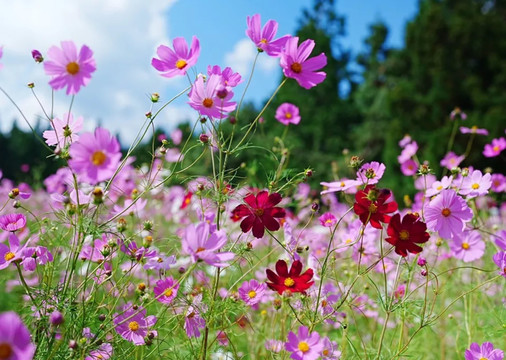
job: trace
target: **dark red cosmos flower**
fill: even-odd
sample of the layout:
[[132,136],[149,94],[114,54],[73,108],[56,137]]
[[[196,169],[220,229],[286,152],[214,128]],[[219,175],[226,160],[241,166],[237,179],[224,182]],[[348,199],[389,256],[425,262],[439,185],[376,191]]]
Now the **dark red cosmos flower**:
[[355,212],[365,226],[369,221],[373,227],[379,229],[383,228],[380,222],[387,223],[389,222],[391,217],[387,214],[396,211],[398,208],[398,204],[394,201],[386,202],[391,196],[391,191],[387,189],[378,189],[373,185],[368,185],[365,189],[357,192],[355,195],[354,213]]
[[427,242],[430,236],[427,232],[427,227],[425,223],[419,220],[419,217],[415,214],[406,214],[403,218],[401,223],[400,214],[394,214],[391,219],[387,229],[387,234],[390,236],[384,240],[395,246],[395,252],[403,257],[407,256],[408,251],[414,254],[420,253],[423,249],[419,246],[415,244],[419,243],[423,243]]
[[294,261],[289,271],[288,272],[287,263],[283,260],[277,260],[275,267],[277,274],[268,268],[266,271],[267,277],[272,282],[266,282],[267,286],[271,289],[278,292],[281,296],[285,291],[306,293],[304,292],[313,285],[314,281],[310,281],[313,276],[313,269],[308,269],[302,275],[302,264],[299,260]]
[[252,229],[253,229],[253,236],[257,238],[262,238],[264,234],[264,229],[266,228],[271,231],[277,231],[280,227],[280,223],[274,218],[281,218],[285,217],[285,210],[279,207],[275,207],[282,199],[280,193],[275,193],[268,195],[268,191],[260,191],[256,197],[252,194],[247,195],[244,199],[246,204],[239,204],[232,212],[231,220],[238,221],[244,217],[240,225],[242,231],[245,233]]

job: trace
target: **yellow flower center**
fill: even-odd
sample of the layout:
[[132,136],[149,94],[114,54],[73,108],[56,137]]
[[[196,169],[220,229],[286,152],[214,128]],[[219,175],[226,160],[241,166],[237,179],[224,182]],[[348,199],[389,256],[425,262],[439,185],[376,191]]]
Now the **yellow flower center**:
[[205,98],[203,101],[203,103],[204,107],[209,108],[211,108],[212,107],[214,102],[213,101],[213,100],[209,98]]
[[9,261],[13,259],[15,256],[15,254],[11,252],[7,252],[4,256],[5,261]]
[[346,239],[345,242],[346,244],[350,244],[352,241],[352,239]]
[[164,295],[164,296],[169,297],[173,294],[173,289],[171,288],[169,288],[165,290]]
[[180,59],[176,61],[176,67],[181,70],[182,69],[185,67],[186,67],[187,63],[185,60]]
[[253,290],[252,290],[248,292],[248,297],[251,299],[255,297],[257,295],[255,291]]
[[104,153],[104,152],[99,150],[94,152],[91,157],[91,163],[92,161],[93,165],[98,166],[102,165],[106,161],[107,157]]
[[298,349],[304,353],[308,352],[309,350],[309,346],[306,342],[302,341],[298,343]]
[[295,282],[292,278],[289,277],[284,280],[284,285],[288,287],[290,287],[294,286]]
[[332,224],[333,222],[333,220],[331,219],[327,219],[325,222],[325,224]]
[[291,66],[291,70],[296,73],[298,74],[301,73],[302,69],[302,65],[300,63],[296,62],[294,62]]
[[451,210],[448,208],[444,208],[441,212],[441,214],[445,217],[447,217],[451,215]]
[[462,247],[464,250],[468,250],[470,247],[468,243],[462,243]]
[[260,40],[260,43],[267,44],[267,39],[264,38]]
[[329,350],[328,349],[324,349],[322,352],[323,357],[324,356],[328,356],[329,354]]
[[11,345],[7,343],[0,343],[0,359],[8,359],[12,354],[13,353]]
[[482,357],[478,360],[488,360],[488,358]]
[[370,204],[368,209],[370,213],[376,213],[378,208],[375,204],[372,203]]
[[479,184],[478,183],[474,183],[473,185],[472,183],[472,189],[476,190],[480,188]]
[[345,184],[343,180],[340,184],[341,187],[345,187]]
[[66,67],[67,72],[72,75],[74,75],[78,73],[80,69],[79,64],[78,64],[75,62],[70,62]]
[[439,191],[443,189],[443,186],[441,185],[436,188],[438,191]]
[[329,303],[325,300],[322,300],[321,305],[322,307],[326,307],[328,304]]
[[285,115],[286,118],[291,119],[292,118],[292,114],[289,112],[288,111]]
[[135,331],[139,330],[139,326],[140,327],[138,322],[134,321],[133,321],[131,322],[130,322],[128,326],[130,330],[135,332]]
[[196,253],[203,252],[201,251],[207,250],[203,247],[199,247],[198,249],[197,247]]
[[13,188],[11,191],[14,196],[15,196],[19,195],[19,191],[20,192],[18,188]]
[[409,239],[409,235],[410,235],[408,231],[406,230],[401,230],[399,234],[399,238],[402,240],[407,240]]
[[499,147],[498,145],[497,145],[493,147],[493,150],[496,152],[498,152],[500,148]]

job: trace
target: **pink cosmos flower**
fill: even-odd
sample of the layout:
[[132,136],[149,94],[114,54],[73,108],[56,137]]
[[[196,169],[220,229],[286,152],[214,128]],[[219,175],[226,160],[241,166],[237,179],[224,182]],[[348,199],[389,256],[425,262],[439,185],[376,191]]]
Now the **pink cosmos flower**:
[[431,187],[426,190],[426,195],[427,197],[431,197],[438,194],[443,190],[447,189],[451,186],[453,179],[453,177],[444,176],[441,180],[442,181],[436,181],[432,183]]
[[269,56],[278,57],[290,36],[286,35],[278,39],[274,40],[273,39],[276,34],[278,27],[278,23],[273,20],[268,20],[263,29],[261,29],[261,18],[260,14],[256,14],[251,17],[247,16],[247,27],[246,34],[254,43],[259,51],[261,52],[265,51]]
[[413,141],[408,144],[406,144],[401,153],[398,157],[398,162],[401,164],[408,160],[415,155],[418,149],[418,145],[417,145],[416,141]]
[[440,165],[445,167],[450,170],[454,168],[459,166],[461,162],[465,159],[465,155],[457,156],[454,152],[450,152],[445,155],[445,157],[440,161]]
[[316,331],[309,334],[308,328],[304,326],[300,326],[298,330],[298,334],[291,332],[288,335],[288,340],[285,344],[285,348],[287,351],[292,353],[290,357],[295,360],[315,360],[319,358],[323,349],[323,345],[320,339],[320,335]]
[[459,129],[462,134],[472,134],[485,135],[485,136],[489,134],[488,130],[484,129],[480,129],[476,126],[472,126],[471,128],[465,127],[460,127]]
[[243,282],[242,286],[238,290],[239,296],[248,306],[253,306],[260,302],[268,286],[264,283],[260,283],[254,279],[251,280]]
[[491,189],[495,192],[499,193],[502,192],[506,190],[506,178],[503,174],[499,173],[496,173],[491,175],[491,180],[492,184],[491,185]]
[[498,274],[504,276],[502,277],[506,278],[506,251],[502,251],[497,253],[493,256],[493,259],[494,263],[498,266],[500,271],[499,270]]
[[331,213],[330,212],[326,212],[326,213],[319,217],[320,224],[325,227],[330,227],[334,226],[337,222],[337,220],[335,216]]
[[206,222],[201,222],[196,227],[192,224],[188,225],[183,238],[182,247],[183,252],[191,256],[192,262],[196,262],[202,260],[211,266],[222,267],[228,266],[227,262],[234,258],[235,254],[231,252],[217,252],[227,243],[227,237],[225,231],[221,230],[210,233],[210,225]]
[[44,131],[43,136],[46,140],[46,143],[51,146],[56,145],[56,150],[59,150],[65,147],[65,145],[69,145],[73,142],[78,141],[79,137],[77,133],[81,131],[83,124],[83,118],[79,117],[75,119],[73,118],[72,114],[64,114],[63,119],[55,118],[52,123],[53,130],[48,130]]
[[412,159],[409,159],[407,160],[401,164],[401,172],[406,176],[412,176],[416,174],[418,170],[418,166],[416,162]]
[[466,196],[467,199],[472,198],[478,196],[486,195],[492,184],[491,178],[491,174],[487,172],[484,176],[479,170],[475,170],[466,177],[465,177],[460,188],[459,193]]
[[506,150],[506,139],[503,137],[499,138],[496,138],[492,140],[491,144],[486,144],[484,148],[483,155],[486,157],[495,157],[499,155],[505,148]]
[[69,161],[69,165],[73,171],[77,172],[80,178],[83,182],[87,182],[91,184],[95,184],[99,182],[108,180],[113,176],[117,169],[121,158],[120,145],[116,138],[111,135],[108,130],[101,128],[96,128],[94,133],[84,133],[79,140],[71,145],[69,152],[72,158]]
[[203,77],[199,76],[193,85],[189,95],[190,101],[187,103],[193,108],[199,112],[201,116],[206,116],[219,119],[226,117],[226,114],[236,109],[236,103],[231,101],[234,92],[226,90],[226,89],[222,84],[222,79],[221,75],[211,74],[205,82]]
[[151,63],[153,67],[162,73],[161,76],[169,78],[180,75],[185,75],[189,68],[196,64],[200,53],[200,45],[197,37],[193,36],[190,50],[188,50],[188,45],[185,39],[181,37],[178,37],[173,40],[173,50],[164,45],[160,45],[157,49],[157,54],[161,59],[153,58]]
[[341,191],[346,191],[355,187],[355,188],[361,185],[361,182],[357,180],[351,180],[343,178],[339,181],[333,182],[321,182],[320,184],[323,186],[327,187],[328,189],[322,191],[321,194],[323,195],[329,193]]
[[482,257],[485,251],[485,243],[481,240],[481,236],[479,232],[476,231],[465,232],[461,237],[455,237],[450,244],[450,248],[452,251],[454,257],[461,260],[465,262],[471,262],[476,260]]
[[111,344],[109,343],[104,343],[100,345],[98,349],[92,350],[89,354],[85,359],[86,360],[106,360],[111,358],[113,354],[113,348]]
[[0,313],[0,359],[11,360],[29,360],[33,358],[36,347],[31,341],[31,337],[29,331],[17,314],[13,312]]
[[174,299],[177,295],[178,289],[180,284],[171,277],[166,277],[168,278],[162,279],[157,281],[155,286],[153,290],[157,301],[166,304],[171,304]]
[[0,218],[0,228],[5,231],[7,231],[14,232],[23,228],[26,224],[26,219],[25,215],[16,213],[12,213],[12,214],[1,215]]
[[224,68],[222,72],[220,66],[216,65],[212,67],[208,65],[208,74],[209,76],[213,74],[221,76],[222,84],[228,91],[240,84],[243,81],[241,75],[238,73],[234,73],[234,71],[229,67]]
[[338,346],[337,342],[332,341],[327,337],[325,337],[322,341],[323,349],[321,354],[322,358],[322,360],[335,360],[340,359],[341,355],[341,351],[338,350]]
[[202,294],[198,294],[194,299],[192,305],[188,309],[185,315],[185,321],[184,328],[186,333],[189,338],[194,337],[200,337],[200,330],[205,328],[206,324],[205,319],[201,317],[201,312],[205,312],[207,310],[207,306],[202,303]]
[[324,81],[326,77],[326,73],[322,71],[316,72],[320,69],[327,65],[327,60],[326,55],[323,53],[309,59],[308,58],[315,45],[314,41],[310,39],[304,41],[298,46],[299,37],[290,37],[287,41],[284,49],[281,54],[280,64],[286,77],[295,79],[302,87],[309,89]]
[[73,41],[61,41],[62,49],[52,46],[48,51],[49,60],[44,62],[44,69],[47,75],[50,75],[52,78],[49,83],[54,90],[58,90],[67,87],[66,94],[71,95],[77,94],[82,86],[86,86],[89,82],[91,78],[91,74],[96,70],[96,64],[93,58],[93,53],[88,46],[83,45],[78,53],[75,45]]
[[102,238],[94,240],[93,245],[89,244],[84,245],[79,256],[80,260],[89,260],[93,262],[100,263],[104,262],[107,257],[111,254],[111,249],[109,245],[109,240],[106,234],[102,234]]
[[402,148],[403,148],[411,142],[411,138],[410,135],[406,134],[399,142],[398,145]]
[[156,324],[157,318],[152,315],[146,317],[146,310],[141,307],[134,309],[134,307],[131,303],[127,303],[123,308],[123,312],[119,314],[115,313],[113,316],[113,320],[116,332],[126,340],[133,343],[135,345],[145,345],[145,337],[150,333],[156,336],[157,332],[149,329]]
[[425,218],[428,228],[432,231],[437,231],[440,237],[447,238],[446,239],[460,237],[464,230],[466,222],[472,219],[473,215],[472,211],[463,199],[452,189],[442,190],[435,198],[431,200],[425,211]]
[[23,249],[22,256],[23,260],[21,264],[24,270],[30,272],[35,270],[37,265],[44,265],[49,262],[53,262],[53,256],[51,252],[45,247],[41,246],[37,246],[35,247],[27,247]]
[[169,270],[176,262],[176,257],[173,255],[169,256],[162,254],[158,254],[148,258],[146,261],[146,263],[143,267],[144,269],[149,270]]
[[374,161],[373,162],[367,163],[361,166],[357,173],[357,178],[362,184],[366,184],[370,185],[377,184],[382,177],[385,171],[386,167],[383,163],[378,162]]
[[270,339],[266,340],[264,345],[267,350],[276,353],[282,352],[284,343],[281,341],[279,340]]
[[481,346],[476,343],[471,343],[470,348],[465,351],[465,360],[480,360],[484,359],[491,360],[503,360],[504,356],[504,352],[499,349],[494,349],[493,343],[488,342],[484,342]]
[[276,112],[275,117],[278,121],[284,125],[288,125],[291,123],[295,125],[299,124],[301,118],[299,114],[299,108],[293,104],[289,103],[283,103],[277,108]]
[[460,118],[462,120],[466,120],[467,118],[467,114],[462,111],[459,107],[455,107],[450,114],[450,119],[453,120],[456,118]]

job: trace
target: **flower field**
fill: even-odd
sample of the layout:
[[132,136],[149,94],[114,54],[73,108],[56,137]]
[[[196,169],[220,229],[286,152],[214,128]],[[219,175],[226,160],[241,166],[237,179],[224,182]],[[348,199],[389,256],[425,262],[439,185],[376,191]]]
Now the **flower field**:
[[[133,143],[123,150],[117,137],[104,127],[83,131],[83,118],[71,110],[82,88],[90,83],[98,66],[92,46],[63,41],[45,51],[32,50],[33,59],[46,75],[53,93],[67,97],[68,109],[53,109],[51,104],[39,104],[49,126],[39,139],[53,153],[46,161],[61,161],[62,166],[38,187],[0,177],[0,360],[51,359],[296,359],[438,359],[501,360],[506,349],[506,201],[506,178],[498,169],[482,168],[479,163],[463,167],[476,137],[490,135],[493,139],[478,151],[483,159],[504,157],[505,133],[491,133],[470,123],[464,110],[456,109],[445,119],[453,125],[446,155],[440,159],[441,172],[420,156],[416,133],[397,139],[398,162],[390,164],[346,153],[346,174],[314,185],[312,167],[289,170],[289,150],[295,156],[306,149],[287,149],[284,145],[294,127],[303,128],[310,120],[301,116],[302,103],[285,102],[272,110],[273,118],[263,119],[280,89],[290,82],[308,91],[327,81],[327,54],[315,52],[315,40],[277,34],[277,21],[263,22],[259,14],[246,18],[246,34],[258,50],[257,57],[271,57],[277,60],[284,78],[253,119],[241,118],[244,94],[234,93],[237,84],[250,82],[255,73],[240,74],[229,67],[199,63],[200,39],[173,38],[173,43],[159,46],[153,59],[145,58],[153,76],[186,78],[187,86],[167,101],[154,91],[146,101],[146,113]],[[247,177],[234,162],[241,153],[253,151],[252,137],[259,132],[263,121],[273,121],[284,132],[275,144],[263,144],[276,163],[266,182]],[[167,136],[155,137],[157,120],[176,98],[185,98],[195,115],[187,137],[178,128]],[[395,197],[404,190],[386,188],[387,169],[395,169],[416,188],[415,196]],[[148,163],[136,167],[133,153],[151,137]],[[459,156],[452,147],[457,134],[468,137],[469,151]]]

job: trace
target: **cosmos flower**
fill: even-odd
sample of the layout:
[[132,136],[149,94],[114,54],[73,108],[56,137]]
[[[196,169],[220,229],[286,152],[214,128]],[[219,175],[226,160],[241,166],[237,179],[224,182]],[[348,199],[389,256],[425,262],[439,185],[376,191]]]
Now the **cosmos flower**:
[[264,283],[260,283],[254,279],[244,282],[238,290],[239,296],[248,306],[253,306],[260,302],[268,286]]
[[47,130],[43,132],[43,136],[46,140],[46,143],[51,146],[56,145],[56,150],[64,149],[65,145],[69,145],[73,142],[78,141],[79,137],[78,132],[80,132],[83,126],[83,118],[79,117],[75,119],[72,114],[64,114],[62,119],[57,118],[53,119],[51,124],[53,128],[52,130]]
[[269,195],[267,191],[260,191],[257,196],[250,194],[243,199],[246,204],[239,204],[232,212],[232,218],[236,221],[244,218],[240,224],[241,230],[245,233],[253,229],[253,236],[257,238],[262,238],[266,227],[269,231],[276,231],[280,228],[280,224],[276,219],[285,217],[285,209],[276,206],[282,199],[280,193],[274,193]]
[[70,156],[69,165],[73,171],[77,173],[81,181],[93,184],[103,181],[109,180],[117,170],[121,158],[120,145],[116,138],[109,133],[109,131],[103,128],[96,128],[94,133],[83,133],[78,141],[73,143],[69,150]]
[[486,157],[495,157],[499,155],[505,148],[506,150],[506,139],[503,137],[499,138],[496,138],[492,140],[491,144],[486,144],[483,151],[483,155]]
[[506,278],[506,251],[502,251],[497,253],[493,256],[493,259],[494,263],[498,266],[500,271],[499,270],[498,274],[504,276],[502,277]]
[[115,313],[113,316],[113,320],[116,332],[126,340],[133,343],[135,345],[145,345],[145,338],[150,333],[156,336],[157,332],[149,329],[156,324],[157,319],[154,315],[146,316],[146,310],[141,307],[134,307],[131,303],[127,303],[123,308],[123,312],[119,314]]
[[390,216],[386,214],[394,212],[398,209],[398,204],[394,201],[386,202],[391,196],[391,191],[387,189],[378,189],[373,185],[367,185],[365,189],[357,192],[355,196],[354,212],[358,215],[363,224],[366,225],[370,222],[371,226],[378,229],[383,228],[380,222],[387,223],[390,221]]
[[461,162],[465,159],[464,155],[459,156],[454,153],[455,152],[450,152],[445,155],[445,157],[440,161],[440,165],[445,167],[450,170],[454,168],[459,166]]
[[487,173],[483,175],[481,171],[475,169],[472,173],[465,177],[459,190],[459,193],[466,196],[467,199],[472,198],[478,196],[486,195],[491,187],[492,183],[491,178],[491,174]]
[[362,184],[366,184],[371,185],[378,183],[382,177],[385,171],[386,167],[384,164],[374,161],[373,162],[364,164],[360,168],[357,173],[357,178]]
[[275,57],[279,56],[286,42],[290,37],[288,34],[278,39],[274,39],[278,28],[278,23],[273,20],[268,20],[262,30],[261,25],[261,18],[260,14],[256,14],[251,17],[247,16],[247,27],[246,34],[253,42],[259,51],[261,52],[265,51],[267,55]]
[[491,360],[503,360],[504,356],[504,352],[499,349],[494,349],[494,345],[489,342],[484,342],[481,346],[477,343],[471,343],[470,348],[465,351],[465,360],[484,360],[482,359]]
[[418,244],[427,242],[430,236],[427,232],[427,227],[425,223],[421,221],[417,215],[413,214],[406,214],[401,221],[399,213],[392,216],[387,229],[387,233],[389,237],[385,238],[385,241],[395,246],[395,252],[403,257],[407,256],[408,252],[415,254],[420,253],[422,249]]
[[289,125],[290,123],[295,125],[299,124],[301,118],[299,112],[299,108],[293,104],[289,103],[283,103],[277,108],[276,112],[275,117],[278,121],[284,125]]
[[319,217],[320,224],[325,227],[330,227],[334,226],[337,222],[337,220],[335,216],[331,213],[329,212],[327,212],[325,213]]
[[198,76],[189,94],[189,101],[188,103],[191,107],[199,112],[201,116],[206,116],[212,119],[221,119],[225,117],[227,113],[232,112],[236,107],[236,103],[231,101],[233,96],[233,92],[226,89],[222,84],[222,75],[212,74],[204,81],[203,76]]
[[309,334],[308,328],[304,326],[300,326],[297,334],[291,331],[288,335],[288,340],[285,344],[285,350],[291,353],[291,358],[295,360],[315,360],[319,358],[324,347],[320,339],[320,335],[316,331]]
[[485,136],[489,134],[488,130],[484,129],[481,129],[476,126],[472,126],[471,128],[465,127],[460,127],[459,129],[462,134],[474,134],[483,135]]
[[480,258],[484,255],[485,249],[485,243],[481,239],[481,234],[477,231],[465,231],[462,236],[455,237],[450,244],[450,248],[452,251],[454,257],[461,260],[465,262],[471,262],[476,260]]
[[31,337],[27,328],[17,314],[13,312],[0,313],[0,359],[10,360],[8,359],[17,360],[31,360],[34,355],[36,347],[31,341]]
[[269,269],[266,270],[267,277],[271,282],[266,283],[269,288],[277,292],[281,295],[284,291],[305,293],[306,290],[313,285],[314,281],[310,281],[313,276],[313,269],[308,269],[303,273],[301,275],[302,269],[302,263],[297,260],[292,263],[290,270],[289,271],[285,260],[278,260],[275,265],[276,273]]
[[26,219],[25,215],[21,214],[14,213],[10,214],[2,215],[0,217],[0,228],[5,231],[7,231],[14,232],[23,228],[26,224]]
[[153,291],[155,295],[157,301],[166,304],[171,304],[174,299],[177,295],[178,289],[180,284],[171,277],[166,277],[168,278],[162,279],[157,281]]
[[322,68],[327,64],[326,54],[322,53],[314,57],[308,59],[309,56],[315,45],[314,41],[310,39],[304,41],[298,46],[299,37],[290,37],[287,41],[284,49],[281,54],[280,64],[286,77],[295,79],[302,88],[309,89],[324,81],[326,77],[326,73],[322,71],[316,71]]
[[52,78],[49,83],[54,90],[58,90],[67,87],[66,92],[67,95],[73,95],[77,94],[82,86],[86,86],[89,82],[91,78],[91,74],[96,70],[96,66],[91,49],[87,46],[83,45],[78,53],[75,45],[73,41],[61,41],[61,49],[53,45],[48,51],[49,60],[44,62],[44,69],[47,75],[50,75]]
[[4,269],[9,266],[12,262],[24,259],[23,252],[26,246],[26,243],[24,246],[20,246],[20,242],[17,236],[12,232],[9,236],[9,246],[8,246],[0,242],[0,270]]
[[160,45],[157,49],[157,55],[161,59],[153,58],[151,62],[152,66],[159,71],[162,72],[161,76],[169,78],[180,75],[185,75],[189,68],[196,64],[200,53],[200,44],[197,37],[193,36],[190,50],[188,49],[188,45],[185,39],[181,37],[178,37],[173,40],[173,46],[174,50],[164,45]]

